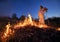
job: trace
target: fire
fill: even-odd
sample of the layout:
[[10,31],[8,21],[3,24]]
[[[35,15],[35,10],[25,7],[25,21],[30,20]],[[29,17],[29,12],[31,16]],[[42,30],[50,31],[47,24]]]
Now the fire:
[[55,29],[58,31],[60,31],[60,28]]
[[14,28],[21,27],[23,27],[27,25],[33,25],[32,18],[30,14],[29,13],[28,18],[26,16],[25,19],[23,23],[21,22],[20,22],[15,25],[14,24]]
[[34,24],[32,22],[32,18],[30,14],[28,16],[29,20],[28,18],[29,23],[30,23]]
[[6,38],[9,38],[10,35],[13,35],[11,34],[15,32],[10,29],[11,26],[9,22],[6,26],[6,29],[1,37],[2,38],[2,42],[4,42],[8,39]]
[[[17,22],[19,23],[12,25],[11,26],[9,22],[6,26],[6,29],[1,37],[2,38],[2,42],[6,42],[7,39],[12,35],[13,35],[14,31],[15,33],[14,29],[19,29],[20,27],[24,27],[30,25],[31,26],[35,26],[41,28],[46,28],[50,27],[46,25],[44,19],[44,14],[47,10],[47,8],[43,8],[41,5],[40,9],[41,8],[38,14],[39,16],[39,22],[37,22],[33,20],[31,15],[29,14],[27,17],[26,16],[24,21]],[[59,31],[60,31],[60,28],[56,29]],[[13,25],[13,31],[11,28]],[[22,24],[22,22],[23,22],[23,23]]]
[[5,30],[3,38],[7,38],[6,37],[9,32],[10,24],[6,25],[6,32]]
[[39,22],[36,23],[33,19],[32,21],[32,18],[30,14],[28,15],[28,19],[26,16],[24,22],[22,22],[24,23],[20,22],[14,25],[14,28],[17,29],[17,27],[23,27],[29,25],[34,26],[38,26],[36,27],[42,28],[42,27],[46,28],[49,27],[45,24],[44,17],[44,13],[47,12],[48,9],[46,7],[40,6],[40,9],[38,13],[39,18]]
[[[44,19],[44,14],[47,10],[47,8],[41,8],[44,6],[40,6],[41,9],[40,10],[38,14],[39,16],[39,22],[34,22],[36,21],[32,20],[32,18],[30,14],[26,17],[25,16],[25,20],[24,21],[20,21],[19,23],[13,25],[13,29],[19,29],[20,27],[24,27],[28,25],[33,26],[35,26],[41,28],[46,28],[50,26],[48,26],[43,22],[45,22]],[[14,30],[11,30],[12,25],[11,27],[10,23],[9,22],[6,26],[6,30],[4,32],[2,37],[3,41],[4,42],[4,40],[5,40],[10,37],[10,34],[11,36],[14,32]],[[23,22],[23,23],[22,24],[22,22]]]
[[[48,26],[44,24],[40,24],[40,22],[38,22],[37,23],[34,20],[32,20],[32,18],[30,14],[28,15],[28,17],[25,17],[25,19],[23,23],[22,22],[20,22],[14,25],[14,29],[17,29],[21,27],[23,27],[28,25],[31,25],[31,26],[36,26],[40,28],[44,27],[44,28],[47,28]],[[17,27],[19,27],[17,28]]]

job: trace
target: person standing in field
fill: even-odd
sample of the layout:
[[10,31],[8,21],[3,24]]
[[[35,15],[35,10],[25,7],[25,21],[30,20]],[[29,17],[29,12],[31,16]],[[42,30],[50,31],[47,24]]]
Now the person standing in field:
[[40,9],[38,13],[39,21],[41,24],[45,24],[44,17],[44,13],[47,12],[48,9],[45,7],[44,8],[41,4]]

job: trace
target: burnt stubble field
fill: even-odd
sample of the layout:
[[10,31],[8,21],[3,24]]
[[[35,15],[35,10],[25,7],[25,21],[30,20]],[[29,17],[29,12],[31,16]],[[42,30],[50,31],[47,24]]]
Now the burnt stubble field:
[[11,37],[11,38],[6,41],[9,42],[60,42],[60,31],[56,31],[55,29],[49,28],[46,29],[40,28],[33,26],[25,26],[25,27],[15,30],[14,36]]

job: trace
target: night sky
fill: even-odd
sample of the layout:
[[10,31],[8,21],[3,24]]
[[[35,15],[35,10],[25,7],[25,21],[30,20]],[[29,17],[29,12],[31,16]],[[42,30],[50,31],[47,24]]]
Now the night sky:
[[[48,8],[48,12],[47,13],[48,17],[60,17],[60,0],[0,0],[0,16],[7,16],[11,17],[13,13],[16,13],[18,18],[22,15],[23,15],[27,16],[29,12],[33,18],[38,18],[38,13],[40,6],[40,5],[44,5],[43,6]],[[46,17],[46,12],[45,15]]]

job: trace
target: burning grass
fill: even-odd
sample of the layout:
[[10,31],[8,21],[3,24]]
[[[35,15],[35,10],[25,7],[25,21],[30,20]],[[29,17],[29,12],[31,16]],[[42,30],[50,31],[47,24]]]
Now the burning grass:
[[[27,25],[23,27],[19,27],[19,29],[14,29],[12,30],[10,26],[10,24],[8,24],[7,26],[6,24],[6,29],[4,33],[3,34],[2,38],[2,42],[51,42],[56,40],[56,42],[59,41],[60,36],[59,38],[60,31],[56,31],[56,29],[50,28],[42,28],[34,26],[28,25]],[[17,28],[18,28],[18,27],[17,26]],[[10,30],[11,30],[11,31],[10,32]],[[14,31],[14,32],[13,33],[13,31]]]
[[[2,34],[0,35],[0,40],[1,42],[59,42],[60,40],[59,39],[60,39],[59,35],[60,35],[60,27],[57,28],[53,27],[51,25],[49,26],[45,24],[45,21],[44,21],[44,13],[47,12],[48,9],[46,7],[40,6],[40,9],[38,13],[38,17],[39,17],[39,19],[37,23],[35,20],[33,20],[30,14],[28,15],[29,16],[24,18],[25,19],[24,21],[19,21],[18,23],[16,19],[18,18],[15,17],[15,19],[13,19],[14,23],[12,24],[9,23],[5,26],[6,29],[4,31],[0,32]],[[10,20],[7,18],[8,21],[12,21],[12,20]],[[6,20],[4,19],[5,21],[4,22],[6,22]],[[1,27],[3,27],[2,25]],[[3,19],[2,19],[3,20]],[[15,20],[16,20],[16,21]],[[2,22],[2,21],[1,21]],[[17,23],[16,22],[17,22]],[[49,23],[50,24],[50,23]],[[0,24],[1,25],[1,24]],[[3,25],[3,24],[2,24]],[[56,25],[56,24],[55,25]]]
[[14,36],[13,36],[9,39],[5,40],[8,42],[59,42],[60,40],[58,39],[60,39],[59,35],[60,37],[60,32],[55,30],[56,29],[48,28],[50,29],[46,28],[41,28],[33,26],[27,25],[29,26],[22,27],[18,29],[15,29],[15,31]]
[[29,13],[28,18],[26,17],[24,21],[22,22],[24,23],[20,22],[14,25],[14,28],[17,29],[19,29],[16,27],[23,27],[28,25],[40,27],[39,28],[45,27],[44,28],[50,27],[45,24],[41,24],[40,22],[36,22],[33,20],[32,19],[31,15]]
[[[2,42],[36,42],[34,41],[39,42],[50,42],[56,40],[56,37],[54,40],[54,36],[57,37],[57,41],[60,39],[58,39],[60,31],[60,30],[59,26],[58,28],[55,28],[51,26],[49,26],[45,24],[42,24],[38,21],[37,23],[36,21],[32,19],[31,15],[27,15],[29,16],[24,18],[26,19],[24,21],[20,21],[15,24],[10,24],[9,22],[6,26],[6,28],[1,34],[1,38]],[[57,33],[58,33],[58,34],[57,35]],[[52,38],[51,39],[51,37],[52,37]]]
[[[52,28],[52,27],[45,24],[42,24],[40,22],[36,22],[36,21],[32,20],[32,18],[31,15],[28,15],[28,17],[25,17],[25,20],[23,22],[22,21],[18,22],[17,23],[12,25],[9,23],[6,25],[6,28],[4,32],[3,31],[1,37],[2,42],[10,42],[10,41],[16,41],[16,42],[20,42],[21,41],[21,42],[24,42],[25,40],[27,40],[27,42],[30,41],[31,38],[31,41],[35,42],[36,39],[36,42],[43,42],[45,39],[48,39],[48,41],[50,41],[50,36],[56,35],[55,34],[51,34],[48,38],[44,38],[44,37],[47,37],[45,35],[47,32],[46,32],[48,30],[48,31],[52,30],[54,33],[56,32],[56,30],[58,31],[60,31],[60,28],[57,29]],[[52,32],[48,32],[47,36],[48,34]],[[40,33],[44,33],[40,35]],[[34,37],[32,38],[32,37]],[[25,38],[27,38],[25,39]],[[35,38],[37,38],[35,39]],[[45,33],[45,34],[44,34]],[[59,35],[59,34],[58,34]],[[40,36],[39,36],[40,35]],[[43,35],[43,36],[42,35]],[[38,36],[38,37],[37,37]],[[42,36],[42,37],[41,36]],[[40,38],[39,38],[40,37]],[[41,39],[42,38],[42,39]],[[28,40],[29,39],[29,40]]]

